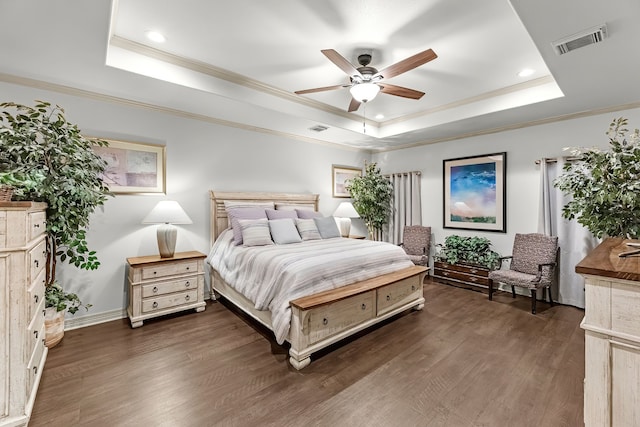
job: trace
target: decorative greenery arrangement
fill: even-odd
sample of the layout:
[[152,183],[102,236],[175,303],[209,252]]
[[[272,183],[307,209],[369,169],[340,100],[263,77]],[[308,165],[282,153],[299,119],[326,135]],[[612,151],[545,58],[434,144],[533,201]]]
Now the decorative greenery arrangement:
[[564,164],[564,173],[554,181],[554,185],[566,194],[570,195],[574,198],[563,207],[563,218],[575,219],[599,238],[603,236],[633,238],[640,238],[640,131],[636,128],[629,136],[627,127],[628,121],[624,118],[617,118],[612,121],[606,134],[609,138],[610,151],[602,151],[597,148],[572,148],[572,154],[580,157],[579,161]]
[[[57,258],[81,269],[94,270],[100,265],[95,252],[88,249],[86,239],[86,231],[91,213],[111,195],[101,178],[107,163],[93,151],[92,145],[107,146],[107,141],[89,139],[83,136],[77,126],[67,122],[62,108],[43,101],[36,101],[36,105],[31,107],[10,102],[1,103],[2,113],[0,117],[0,180],[15,187],[14,200],[27,200],[47,203],[47,247],[46,268],[47,306],[62,307],[53,303],[54,297],[49,298],[49,293],[58,293],[55,283],[56,264]],[[66,301],[77,301],[77,295],[67,294]],[[69,312],[76,313],[78,305],[69,306]]]
[[58,283],[54,283],[49,286],[45,296],[46,301],[45,302],[46,307],[54,307],[57,312],[66,310],[70,313],[75,314],[82,306],[87,310],[93,305],[89,304],[83,305],[76,293],[65,293],[63,289]]
[[371,163],[365,166],[365,174],[354,178],[348,181],[347,188],[351,195],[353,205],[356,210],[367,226],[371,238],[380,233],[388,222],[392,210],[391,201],[393,189],[391,182],[388,179],[381,175],[380,170],[375,163]]
[[489,239],[481,237],[464,237],[456,235],[452,235],[445,238],[444,245],[438,244],[437,246],[441,248],[435,255],[436,260],[451,264],[455,264],[459,263],[476,265],[490,269],[496,269],[499,265],[500,254],[491,249],[491,243]]

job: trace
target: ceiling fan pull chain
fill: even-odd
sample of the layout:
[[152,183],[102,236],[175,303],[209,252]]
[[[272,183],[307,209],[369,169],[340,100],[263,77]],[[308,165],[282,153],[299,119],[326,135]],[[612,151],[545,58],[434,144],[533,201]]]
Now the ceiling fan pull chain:
[[366,102],[364,102],[363,109],[363,134],[366,134]]

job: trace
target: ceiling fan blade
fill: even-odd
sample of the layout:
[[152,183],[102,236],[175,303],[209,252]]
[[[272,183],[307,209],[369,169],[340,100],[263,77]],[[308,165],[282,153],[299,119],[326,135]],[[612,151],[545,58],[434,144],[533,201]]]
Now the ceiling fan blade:
[[420,99],[425,93],[415,90],[399,86],[393,85],[386,83],[380,83],[378,84],[381,88],[381,92],[384,93],[401,97],[413,99]]
[[346,59],[336,51],[332,49],[326,49],[321,51],[327,58],[342,70],[348,75],[351,76],[356,75],[361,76],[361,73]]
[[361,104],[362,103],[358,101],[353,98],[352,98],[348,108],[348,112],[352,112],[358,110],[358,109]]
[[344,87],[344,85],[335,85],[333,86],[323,87],[304,90],[296,91],[294,93],[299,95],[303,94],[319,92],[333,90],[340,89]]
[[381,76],[386,79],[391,78],[398,75],[422,65],[438,57],[431,48],[389,66],[378,72],[375,76]]

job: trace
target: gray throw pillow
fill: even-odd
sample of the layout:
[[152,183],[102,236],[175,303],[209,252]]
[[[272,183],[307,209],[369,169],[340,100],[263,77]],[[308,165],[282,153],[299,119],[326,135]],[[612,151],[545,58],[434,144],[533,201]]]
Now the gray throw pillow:
[[322,238],[325,239],[339,237],[341,237],[341,234],[333,217],[323,217],[321,218],[314,218],[315,223]]

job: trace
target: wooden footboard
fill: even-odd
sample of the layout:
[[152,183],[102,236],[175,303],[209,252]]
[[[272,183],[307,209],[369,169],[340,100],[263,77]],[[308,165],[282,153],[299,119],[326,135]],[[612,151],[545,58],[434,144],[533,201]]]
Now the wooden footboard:
[[[292,316],[288,340],[291,344],[289,361],[293,367],[299,370],[309,365],[312,354],[334,343],[410,308],[421,310],[424,306],[423,281],[427,268],[420,266],[415,266],[379,276],[336,289],[323,292],[291,301]],[[227,299],[257,321],[272,330],[270,312],[254,310],[252,303],[225,283],[216,272],[212,270],[211,277],[213,290]]]

